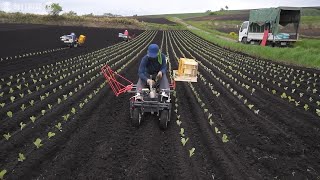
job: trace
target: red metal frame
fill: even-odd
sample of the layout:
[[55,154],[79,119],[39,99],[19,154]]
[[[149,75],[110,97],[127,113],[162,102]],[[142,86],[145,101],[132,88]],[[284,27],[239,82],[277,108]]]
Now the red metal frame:
[[176,84],[177,83],[173,80],[171,80],[172,84],[171,82],[170,87],[171,88],[174,90],[175,90]]
[[[106,65],[102,67],[101,70],[108,83],[109,83],[111,88],[116,96],[120,96],[119,95],[128,91],[132,89],[133,87],[133,83],[127,79],[115,72],[109,67],[111,66]],[[121,84],[117,79],[117,78],[125,81],[129,84],[127,85]]]

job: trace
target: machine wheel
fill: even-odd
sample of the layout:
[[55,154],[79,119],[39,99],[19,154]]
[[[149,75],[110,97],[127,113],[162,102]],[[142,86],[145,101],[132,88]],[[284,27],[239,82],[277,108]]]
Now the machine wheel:
[[245,37],[243,37],[241,42],[244,44],[245,44],[249,43],[247,42],[247,38]]
[[163,110],[160,115],[160,128],[162,129],[166,129],[168,125],[169,117],[169,111],[167,110]]
[[142,119],[142,115],[140,109],[136,108],[133,110],[133,114],[132,121],[133,126],[138,127],[140,124]]

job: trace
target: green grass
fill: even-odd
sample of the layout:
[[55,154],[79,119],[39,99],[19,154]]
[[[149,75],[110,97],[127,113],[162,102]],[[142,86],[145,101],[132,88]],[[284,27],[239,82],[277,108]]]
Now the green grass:
[[[206,33],[200,30],[189,30],[200,37],[205,39],[218,45],[222,47],[229,48],[235,51],[243,52],[256,57],[268,59],[289,64],[297,65],[307,67],[320,68],[320,40],[312,40],[306,39],[299,43],[293,48],[282,48],[264,47],[253,45],[246,45],[238,43],[231,42],[225,41],[216,37],[216,36],[210,33]],[[311,46],[314,48],[309,48]]]
[[301,24],[302,26],[306,26],[312,28],[320,28],[320,16],[301,16]]
[[86,16],[74,16],[62,15],[56,16],[44,15],[17,13],[7,13],[0,11],[0,19],[2,23],[22,23],[39,24],[62,25],[84,26],[105,27],[128,27],[141,28],[143,27],[143,23],[142,23],[137,20],[132,18],[115,17],[109,18],[111,17]]
[[[214,35],[218,35],[237,40],[238,39],[237,35],[235,38],[235,36],[231,36],[227,33],[225,33],[215,30],[215,28],[214,24],[211,24],[215,22],[212,21],[187,21],[185,22],[193,26],[206,31],[209,32]],[[234,32],[237,34],[238,34],[238,32]]]
[[304,8],[303,10],[302,8],[302,12],[301,15],[304,16],[320,16],[320,10],[318,10],[314,8]]

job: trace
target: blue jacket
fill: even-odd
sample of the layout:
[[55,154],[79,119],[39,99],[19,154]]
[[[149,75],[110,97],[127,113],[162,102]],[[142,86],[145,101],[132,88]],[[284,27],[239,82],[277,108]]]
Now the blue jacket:
[[155,59],[148,59],[148,57],[146,54],[141,60],[138,72],[139,78],[143,80],[143,81],[147,81],[148,78],[149,80],[149,75],[154,75],[158,73],[160,70],[164,75],[167,71],[166,58],[164,54],[162,53],[161,52],[162,64],[159,63],[157,58]]

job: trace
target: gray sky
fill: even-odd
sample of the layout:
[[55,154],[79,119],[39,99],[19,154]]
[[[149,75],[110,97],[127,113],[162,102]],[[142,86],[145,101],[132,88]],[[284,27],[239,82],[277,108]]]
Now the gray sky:
[[109,0],[27,0],[0,0],[0,10],[11,12],[17,12],[15,11],[43,14],[47,12],[44,9],[45,4],[52,2],[58,3],[63,7],[63,11],[67,12],[71,10],[77,12],[79,15],[92,13],[98,15],[105,13],[110,13],[124,15],[131,15],[136,14],[140,15],[157,14],[179,13],[194,12],[203,12],[207,10],[218,10],[228,4],[229,9],[244,9],[261,8],[283,6],[320,6],[320,0],[161,0],[157,1],[145,0],[123,0],[119,1]]

